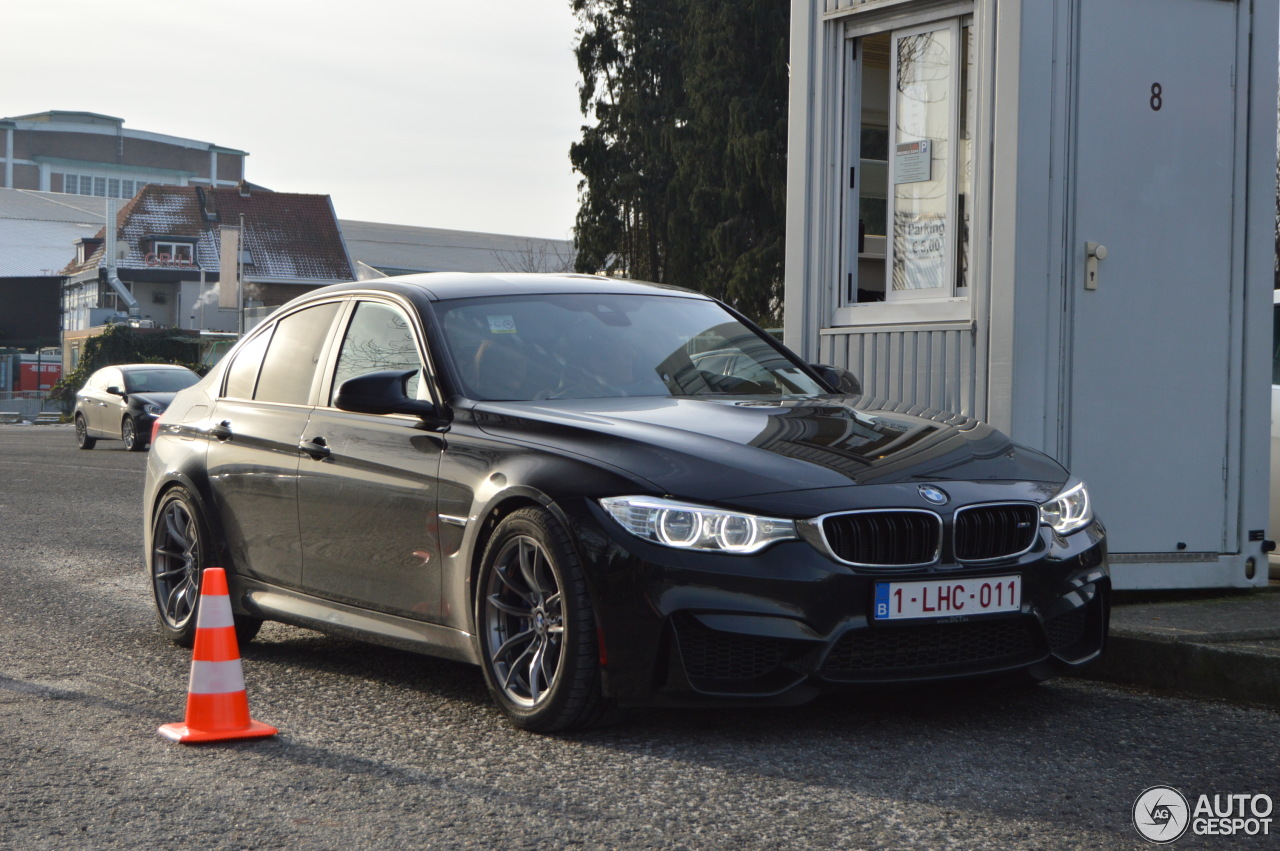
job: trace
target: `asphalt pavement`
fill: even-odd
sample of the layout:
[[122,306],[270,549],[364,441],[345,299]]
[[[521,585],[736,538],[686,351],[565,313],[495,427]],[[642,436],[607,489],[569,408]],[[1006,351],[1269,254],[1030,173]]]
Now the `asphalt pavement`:
[[[76,451],[70,426],[0,426],[0,849],[262,848],[354,849],[423,848],[743,849],[972,848],[1148,848],[1131,819],[1136,800],[1160,783],[1192,796],[1280,793],[1280,717],[1272,701],[1226,691],[1193,698],[1152,688],[1064,677],[1029,689],[951,688],[838,696],[787,710],[645,711],[616,726],[566,736],[533,736],[504,723],[472,667],[271,624],[241,650],[253,717],[280,728],[279,736],[252,741],[184,747],[157,736],[158,725],[182,720],[191,655],[159,636],[142,562],[140,496],[146,456],[106,441],[90,452]],[[1131,684],[1160,650],[1229,653],[1278,643],[1268,630],[1280,614],[1280,591],[1123,596],[1114,616],[1112,651],[1089,675],[1100,677],[1126,655],[1125,640],[1148,655],[1120,671]],[[1188,836],[1178,848],[1273,848],[1274,836]]]

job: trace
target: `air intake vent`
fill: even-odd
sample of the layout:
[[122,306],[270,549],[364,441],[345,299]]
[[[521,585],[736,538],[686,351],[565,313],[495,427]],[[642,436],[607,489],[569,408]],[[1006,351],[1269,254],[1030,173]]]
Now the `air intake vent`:
[[1039,508],[1031,504],[995,504],[967,507],[956,512],[954,545],[957,560],[964,562],[992,561],[1016,556],[1027,551],[1034,545],[1039,530]]
[[912,673],[990,669],[1031,661],[1044,653],[1044,641],[1036,636],[1024,618],[990,620],[956,624],[929,624],[906,629],[856,630],[846,633],[836,644],[822,666],[821,675],[830,680],[876,679],[878,675],[903,675]]
[[856,512],[826,516],[822,522],[822,529],[832,553],[842,561],[860,566],[883,567],[905,567],[931,564],[938,559],[941,534],[941,520],[933,512],[910,510]]

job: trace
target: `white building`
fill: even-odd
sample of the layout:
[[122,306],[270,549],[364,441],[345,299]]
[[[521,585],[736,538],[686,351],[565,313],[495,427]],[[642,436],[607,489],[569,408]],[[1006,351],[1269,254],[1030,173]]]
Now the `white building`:
[[1202,0],[796,0],[793,5],[786,287],[786,341],[809,358],[852,368],[872,396],[952,410],[991,421],[1021,442],[1047,451],[1088,481],[1108,531],[1117,588],[1264,585],[1267,508],[1269,305],[1273,282],[1276,131],[1277,4]]

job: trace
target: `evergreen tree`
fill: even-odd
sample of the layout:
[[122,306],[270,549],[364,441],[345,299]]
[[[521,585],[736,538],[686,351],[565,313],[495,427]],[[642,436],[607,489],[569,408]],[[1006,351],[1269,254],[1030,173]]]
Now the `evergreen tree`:
[[582,176],[580,208],[574,228],[578,270],[586,271],[604,270],[657,281],[665,280],[665,225],[669,215],[668,200],[675,167],[671,152],[671,134],[683,95],[678,62],[673,46],[674,0],[571,0],[579,21],[579,40],[575,50],[583,81],[580,87],[580,109],[596,123],[583,128],[583,140],[570,148],[570,159]]
[[577,57],[584,80],[580,89],[582,112],[595,123],[584,127],[582,140],[571,148],[571,161],[582,176],[575,234],[579,270],[613,272],[695,288],[723,298],[753,318],[775,322],[781,314],[785,188],[788,4],[783,0],[748,0],[735,4],[706,3],[702,0],[572,0],[579,21]]

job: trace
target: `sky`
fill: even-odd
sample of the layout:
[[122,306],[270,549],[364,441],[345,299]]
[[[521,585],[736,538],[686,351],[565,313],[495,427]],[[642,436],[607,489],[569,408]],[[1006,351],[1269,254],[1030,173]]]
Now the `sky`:
[[575,23],[569,0],[115,0],[17,0],[5,4],[5,43],[0,58],[0,118],[56,110],[88,111],[125,119],[125,129],[167,134],[247,151],[246,179],[276,191],[330,194],[339,218],[551,238],[570,239],[577,203],[577,179],[568,161],[568,147],[582,135],[573,47]]

